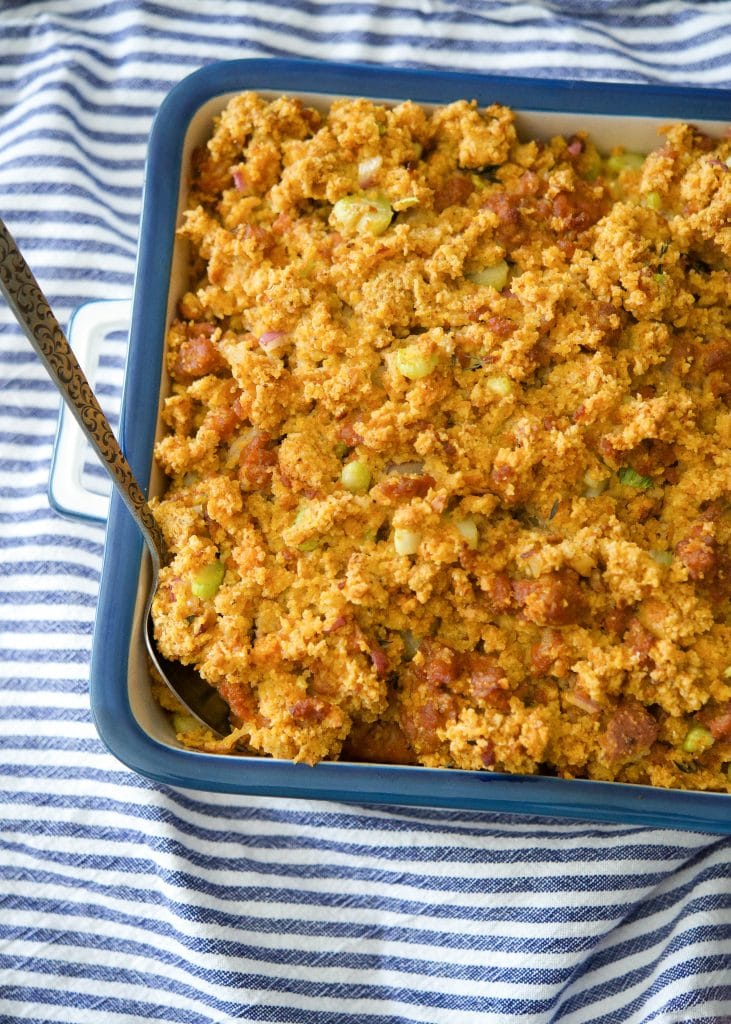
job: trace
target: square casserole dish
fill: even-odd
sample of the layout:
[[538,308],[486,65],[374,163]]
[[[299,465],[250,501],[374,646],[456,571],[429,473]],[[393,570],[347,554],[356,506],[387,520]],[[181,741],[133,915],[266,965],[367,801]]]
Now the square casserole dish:
[[[619,145],[644,152],[657,145],[657,128],[673,120],[691,121],[714,136],[727,129],[731,96],[722,90],[534,80],[271,59],[213,64],[187,77],[168,94],[154,122],[148,149],[138,260],[120,424],[121,441],[135,473],[151,494],[161,494],[164,484],[151,459],[164,393],[163,356],[166,328],[186,287],[187,255],[175,236],[187,195],[191,151],[209,137],[213,120],[233,94],[251,89],[271,98],[287,93],[323,109],[335,98],[362,96],[385,102],[408,99],[429,105],[474,98],[482,106],[498,102],[515,109],[521,134],[541,138],[587,130],[603,151]],[[180,747],[166,716],[152,699],[141,622],[149,575],[141,537],[119,497],[112,495],[91,661],[90,689],[92,709],[99,734],[112,753],[138,773],[169,785],[219,792],[516,813],[731,832],[731,794],[666,790],[629,784],[420,767],[324,761],[315,767],[259,757],[206,754]]]

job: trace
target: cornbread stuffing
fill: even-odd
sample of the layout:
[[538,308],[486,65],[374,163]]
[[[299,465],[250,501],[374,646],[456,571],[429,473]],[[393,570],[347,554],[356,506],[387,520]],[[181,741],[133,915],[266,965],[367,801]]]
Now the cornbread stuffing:
[[668,126],[648,156],[620,149],[601,155],[586,133],[543,141],[519,138],[511,109],[459,101],[429,112],[408,101],[391,108],[363,99],[336,101],[324,115],[292,98],[266,99],[252,93],[236,96],[216,120],[211,140],[197,153],[181,237],[190,245],[190,285],[166,340],[171,387],[156,455],[170,486],[153,508],[172,554],[153,608],[157,643],[164,656],[195,665],[231,706],[231,735],[217,738],[180,709],[162,686],[155,691],[183,744],[205,751],[255,754],[304,762],[339,759],[589,778],[688,789],[731,791],[731,323],[731,139],[713,140],[686,123]]

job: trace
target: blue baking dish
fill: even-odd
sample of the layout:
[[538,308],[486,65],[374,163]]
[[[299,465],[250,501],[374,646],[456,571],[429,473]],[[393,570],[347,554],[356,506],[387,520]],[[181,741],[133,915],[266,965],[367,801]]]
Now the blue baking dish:
[[[729,91],[525,79],[272,59],[213,63],[184,79],[165,99],[152,127],[146,169],[138,258],[120,422],[121,442],[138,479],[154,493],[162,486],[151,465],[161,397],[162,359],[166,327],[180,293],[185,257],[176,247],[175,230],[187,186],[187,169],[190,150],[209,134],[212,119],[232,93],[252,89],[271,96],[284,93],[325,105],[336,96],[366,96],[387,101],[409,99],[427,104],[474,98],[482,105],[500,101],[519,111],[519,126],[538,137],[587,128],[599,145],[646,149],[657,143],[656,128],[670,120],[688,119],[717,134],[725,129],[731,105]],[[232,793],[494,811],[694,829],[731,833],[731,795],[672,791],[622,784],[479,772],[339,762],[310,766],[262,758],[202,754],[179,747],[168,722],[151,698],[140,623],[148,573],[141,538],[120,498],[111,498],[91,663],[90,692],[94,718],[102,740],[122,762],[145,776],[173,786]]]

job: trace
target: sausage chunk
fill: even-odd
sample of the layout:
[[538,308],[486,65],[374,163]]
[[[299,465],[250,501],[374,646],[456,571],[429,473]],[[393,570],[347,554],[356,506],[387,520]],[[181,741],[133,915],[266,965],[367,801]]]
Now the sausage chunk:
[[328,702],[318,698],[307,696],[297,701],[291,705],[289,710],[291,717],[299,723],[314,724],[319,724],[327,717],[333,706]]
[[656,721],[647,709],[637,702],[629,701],[619,705],[607,721],[606,728],[601,743],[606,760],[611,763],[621,763],[635,760],[647,752],[657,739],[658,729]]
[[227,364],[207,332],[202,331],[194,334],[182,343],[176,355],[171,375],[177,380],[190,381],[211,374],[218,374],[227,369]]
[[687,536],[678,543],[675,550],[678,557],[687,568],[689,578],[695,582],[711,579],[716,573],[718,566],[718,546],[716,540],[708,531],[705,523],[697,523],[692,527]]
[[452,205],[463,205],[474,190],[474,184],[468,176],[461,174],[455,174],[438,187],[434,194],[433,202],[435,211],[440,213]]
[[475,652],[466,657],[466,669],[472,696],[478,701],[503,711],[508,711],[509,702],[508,681],[502,668],[495,657]]
[[539,625],[548,626],[561,626],[578,623],[582,620],[585,609],[585,601],[579,582],[578,574],[571,569],[564,568],[544,575],[535,580],[519,580],[514,582],[513,590],[516,601],[521,608],[526,619]]
[[413,764],[417,763],[414,753],[398,723],[387,721],[372,723],[358,723],[354,725],[344,744],[341,754],[341,760],[349,759],[375,763],[398,764]]
[[379,491],[390,501],[408,500],[415,497],[425,497],[435,484],[434,478],[427,474],[420,475],[393,475],[379,484]]
[[247,490],[265,490],[270,485],[273,467],[278,463],[277,451],[273,447],[273,440],[266,434],[257,432],[242,450],[239,465],[239,480]]
[[438,732],[455,719],[457,707],[456,700],[449,688],[459,675],[461,668],[459,654],[449,647],[432,640],[425,640],[420,647],[418,661],[414,661],[406,674],[399,702],[399,724],[408,742],[418,754],[427,755],[436,753],[442,745]]
[[530,648],[530,665],[533,672],[537,675],[551,675],[559,677],[566,675],[571,661],[571,652],[559,631],[555,629],[545,629],[539,641]]
[[420,653],[423,659],[415,669],[417,676],[424,680],[430,687],[437,688],[450,685],[456,680],[460,672],[459,657],[458,653],[449,647],[427,639],[421,644]]

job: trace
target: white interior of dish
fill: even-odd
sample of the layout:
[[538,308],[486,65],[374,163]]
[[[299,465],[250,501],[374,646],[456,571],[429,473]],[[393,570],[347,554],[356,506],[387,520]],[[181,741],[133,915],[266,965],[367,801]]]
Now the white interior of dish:
[[[628,114],[602,115],[516,110],[518,131],[522,137],[547,140],[556,135],[569,135],[580,130],[587,131],[598,148],[605,153],[618,145],[639,152],[648,152],[660,144],[659,130],[672,119],[665,117],[635,117]],[[138,589],[130,642],[128,682],[130,705],[140,727],[153,739],[174,746],[180,746],[174,735],[168,718],[152,698],[143,637],[142,618],[149,585],[149,564],[145,556]],[[181,223],[189,189],[191,158],[194,148],[205,143],[212,133],[213,121],[234,94],[228,93],[215,97],[200,107],[190,122],[184,140],[181,177],[179,184],[177,225]],[[187,289],[188,253],[186,244],[180,240],[175,240],[170,285],[167,302],[167,324],[174,319],[178,301]],[[337,95],[296,93],[303,102],[324,112]],[[727,127],[725,122],[695,119],[694,124],[711,135],[720,136]],[[159,495],[164,491],[165,482],[163,474],[154,468],[150,484],[150,495]],[[282,94],[280,90],[256,90],[265,97],[273,99]],[[160,407],[168,392],[170,383],[164,378],[160,391]],[[402,100],[374,97],[379,102],[395,105]]]

